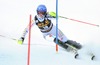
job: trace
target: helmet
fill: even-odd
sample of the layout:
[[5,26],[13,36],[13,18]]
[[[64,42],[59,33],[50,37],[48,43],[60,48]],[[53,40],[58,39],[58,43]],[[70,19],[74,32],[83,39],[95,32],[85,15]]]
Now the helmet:
[[47,11],[47,9],[45,5],[39,5],[37,8],[37,14],[40,12],[44,14],[45,15]]

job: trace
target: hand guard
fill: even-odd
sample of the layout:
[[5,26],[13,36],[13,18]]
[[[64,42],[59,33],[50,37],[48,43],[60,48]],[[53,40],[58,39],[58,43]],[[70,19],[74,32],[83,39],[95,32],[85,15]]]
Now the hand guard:
[[56,13],[54,12],[49,12],[48,14],[53,17],[56,18]]
[[23,44],[24,40],[24,37],[22,37],[18,40],[18,44]]

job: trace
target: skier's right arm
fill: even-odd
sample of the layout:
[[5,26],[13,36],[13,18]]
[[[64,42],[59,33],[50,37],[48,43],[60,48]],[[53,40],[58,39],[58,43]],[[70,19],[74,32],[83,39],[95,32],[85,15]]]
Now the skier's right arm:
[[[20,38],[19,40],[18,38],[18,44],[23,44],[25,37],[27,34],[29,30],[29,23],[28,25],[24,30],[21,37]],[[34,19],[33,21],[32,19],[31,26],[31,27],[35,25]]]

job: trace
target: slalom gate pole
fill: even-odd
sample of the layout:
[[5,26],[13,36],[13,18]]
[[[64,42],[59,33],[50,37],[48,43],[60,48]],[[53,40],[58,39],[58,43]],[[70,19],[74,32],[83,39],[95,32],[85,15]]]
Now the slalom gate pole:
[[32,17],[30,14],[30,17],[29,25],[29,29],[28,42],[28,56],[27,61],[27,65],[30,65],[30,48],[31,36],[31,23],[32,19],[31,21]]
[[56,0],[56,52],[58,52],[58,0]]
[[69,18],[62,16],[58,16],[61,18],[67,19],[78,22],[90,25],[94,26],[99,27],[99,25],[95,24],[82,21],[70,18]]

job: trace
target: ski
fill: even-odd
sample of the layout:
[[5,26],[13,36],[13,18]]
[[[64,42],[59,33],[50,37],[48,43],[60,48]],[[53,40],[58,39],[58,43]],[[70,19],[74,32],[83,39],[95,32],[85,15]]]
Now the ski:
[[74,58],[77,59],[79,55],[78,50],[78,49],[71,45],[67,44],[65,45],[68,45],[70,47],[71,51],[69,52],[74,53]]
[[[71,45],[67,44],[70,48],[72,50],[70,52],[74,54],[74,58],[77,59],[80,57],[80,53],[78,51],[81,49],[78,49]],[[85,55],[88,55],[90,59],[90,60],[94,60],[96,56],[95,55],[92,51],[88,53],[85,53]]]
[[95,54],[91,52],[87,55],[89,55],[91,60],[94,60],[95,58]]

